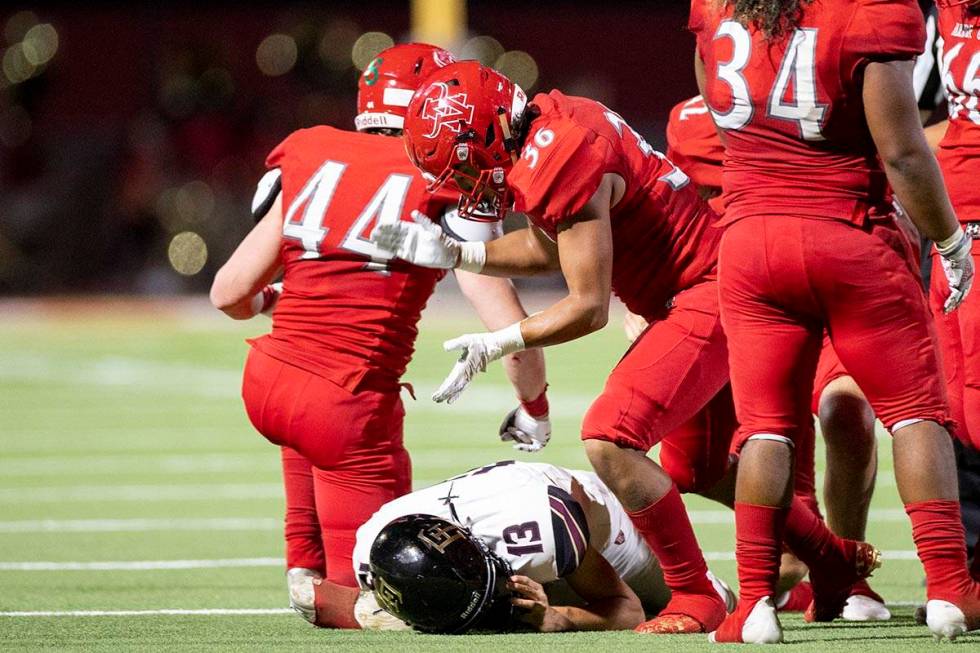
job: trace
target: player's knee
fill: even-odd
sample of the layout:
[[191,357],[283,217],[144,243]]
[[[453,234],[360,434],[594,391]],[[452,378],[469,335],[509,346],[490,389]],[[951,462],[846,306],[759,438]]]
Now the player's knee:
[[585,451],[590,463],[595,471],[605,482],[607,477],[613,475],[615,471],[616,463],[621,459],[622,451],[619,446],[614,443],[608,441],[595,438],[584,439]]
[[823,435],[829,446],[844,445],[851,449],[857,444],[874,445],[874,413],[866,398],[850,377],[841,377],[828,385],[821,395],[818,417]]

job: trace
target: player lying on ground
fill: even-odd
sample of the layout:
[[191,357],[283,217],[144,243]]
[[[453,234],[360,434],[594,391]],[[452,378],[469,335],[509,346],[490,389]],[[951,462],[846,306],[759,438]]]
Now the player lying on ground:
[[[384,613],[376,613],[376,605],[424,632],[457,633],[472,629],[509,630],[520,625],[544,632],[571,630],[618,630],[632,628],[665,606],[670,596],[656,561],[614,495],[593,473],[564,469],[547,464],[504,461],[482,467],[387,503],[358,530],[353,560],[362,592],[325,581],[307,581],[304,614],[320,626],[369,629],[405,626]],[[726,605],[734,605],[734,596],[725,584],[709,574],[705,579]]]
[[711,638],[717,642],[781,642],[782,631],[771,600],[793,471],[793,445],[811,422],[811,385],[825,328],[844,367],[850,372],[893,437],[896,478],[926,575],[929,627],[936,636],[953,638],[980,625],[980,586],[967,573],[946,404],[929,316],[917,274],[907,259],[905,239],[892,217],[890,185],[920,231],[938,244],[946,278],[945,311],[953,311],[970,290],[973,274],[970,240],[956,222],[938,168],[923,135],[912,85],[912,60],[922,51],[924,32],[920,7],[909,1],[692,0],[690,25],[697,37],[696,73],[705,99],[726,139],[725,210],[719,285],[722,316],[729,343],[732,384],[740,427],[736,515],[736,552],[740,581],[740,605]]
[[[725,616],[724,607],[705,580],[706,567],[677,488],[704,491],[715,486],[719,475],[688,464],[708,451],[722,451],[720,471],[724,475],[731,429],[703,429],[702,420],[712,421],[713,406],[728,383],[726,339],[720,324],[715,275],[719,234],[716,214],[703,202],[685,174],[643,140],[616,114],[593,100],[566,96],[558,91],[537,95],[529,105],[522,91],[498,72],[469,61],[438,70],[415,94],[406,117],[405,139],[410,156],[438,187],[448,184],[463,192],[462,212],[502,213],[510,208],[526,214],[533,225],[487,244],[456,244],[420,215],[416,224],[380,225],[371,236],[379,246],[417,264],[439,268],[459,267],[492,275],[523,276],[560,269],[570,290],[567,297],[540,313],[494,333],[466,335],[446,343],[447,349],[462,349],[460,360],[434,398],[452,401],[489,362],[524,347],[554,345],[581,337],[605,325],[611,291],[652,324],[611,373],[604,391],[588,411],[582,429],[588,455],[599,476],[612,489],[660,563],[672,595],[669,605],[654,619],[638,628],[642,632],[697,632],[713,630]],[[838,615],[852,583],[871,570],[855,566],[863,554],[875,555],[872,547],[838,539],[798,500],[785,539],[811,567],[818,613]],[[670,474],[645,455],[654,445],[680,430],[677,468]]]
[[[412,354],[420,313],[443,274],[396,261],[366,240],[375,223],[408,219],[412,210],[430,211],[454,221],[455,194],[431,194],[406,157],[399,136],[406,106],[417,83],[429,72],[452,61],[452,54],[431,45],[398,45],[380,54],[359,79],[357,133],[321,126],[293,133],[271,153],[252,208],[258,223],[215,277],[211,292],[214,305],[239,320],[272,311],[272,333],[253,340],[244,372],[243,397],[250,421],[263,436],[281,447],[286,493],[286,558],[290,577],[312,575],[355,587],[350,562],[356,529],[385,502],[411,490],[410,460],[402,442],[403,408],[399,394],[401,377]],[[528,451],[543,447],[550,437],[542,352],[531,350],[509,358],[507,368],[521,403],[506,419],[500,435]],[[465,294],[489,326],[499,326],[526,315],[509,281],[462,273],[457,276]],[[267,285],[284,269],[283,286]],[[463,223],[471,236],[480,224]],[[493,237],[487,226],[479,237]]]

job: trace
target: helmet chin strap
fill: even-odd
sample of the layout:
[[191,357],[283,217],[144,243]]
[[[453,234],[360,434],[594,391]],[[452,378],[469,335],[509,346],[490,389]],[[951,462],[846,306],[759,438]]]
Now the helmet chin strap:
[[516,143],[514,141],[508,120],[505,112],[502,111],[498,113],[498,118],[504,143],[511,143],[514,145],[507,148],[510,155],[512,165],[517,163]]

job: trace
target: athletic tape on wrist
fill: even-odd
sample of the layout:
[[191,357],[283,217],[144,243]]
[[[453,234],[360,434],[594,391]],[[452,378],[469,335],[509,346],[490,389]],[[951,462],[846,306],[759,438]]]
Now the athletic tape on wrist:
[[468,272],[479,273],[483,270],[486,260],[486,247],[484,242],[479,241],[469,242],[459,242],[460,250],[460,259],[457,268]]

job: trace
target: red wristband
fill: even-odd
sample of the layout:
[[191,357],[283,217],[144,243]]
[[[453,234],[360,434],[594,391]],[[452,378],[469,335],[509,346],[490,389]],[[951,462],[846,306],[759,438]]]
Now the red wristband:
[[527,413],[533,417],[538,418],[546,417],[549,413],[549,403],[546,394],[548,386],[546,384],[545,388],[537,398],[529,401],[521,401],[520,403]]

